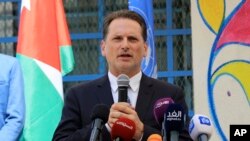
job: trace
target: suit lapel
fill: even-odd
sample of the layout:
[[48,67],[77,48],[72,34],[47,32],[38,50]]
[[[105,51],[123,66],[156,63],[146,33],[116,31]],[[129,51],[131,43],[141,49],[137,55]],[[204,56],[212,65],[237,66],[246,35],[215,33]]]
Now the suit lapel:
[[100,81],[99,82],[98,84],[97,82],[97,90],[98,88],[97,92],[98,91],[97,95],[99,99],[100,102],[103,103],[104,103],[111,107],[112,104],[114,103],[111,91],[110,81],[109,83],[108,75],[104,75],[106,76],[102,77]]
[[136,106],[136,110],[140,119],[143,120],[145,116],[146,112],[147,114],[148,109],[149,109],[151,108],[149,107],[153,105],[150,105],[151,100],[154,93],[154,90],[152,88],[153,84],[152,83],[149,79],[144,73],[142,76],[142,78],[140,84],[139,92]]

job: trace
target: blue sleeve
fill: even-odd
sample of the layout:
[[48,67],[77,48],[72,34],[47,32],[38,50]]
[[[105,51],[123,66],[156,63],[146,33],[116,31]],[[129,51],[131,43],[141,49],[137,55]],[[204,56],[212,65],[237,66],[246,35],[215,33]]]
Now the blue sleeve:
[[18,61],[19,60],[15,60],[10,67],[10,71],[5,74],[8,74],[8,78],[7,87],[4,95],[7,95],[6,102],[7,102],[5,106],[3,106],[7,109],[2,113],[1,113],[3,117],[3,125],[0,130],[0,139],[4,141],[17,141],[19,136],[20,136],[24,125],[25,111],[24,87],[23,76],[20,65]]

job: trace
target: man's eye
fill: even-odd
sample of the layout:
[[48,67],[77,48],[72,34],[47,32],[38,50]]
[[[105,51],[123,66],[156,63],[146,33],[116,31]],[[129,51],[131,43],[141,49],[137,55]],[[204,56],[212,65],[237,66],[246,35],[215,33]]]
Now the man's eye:
[[121,40],[123,38],[119,37],[115,37],[112,39],[117,40]]
[[137,41],[137,38],[132,37],[128,39],[130,40],[128,41],[135,42]]

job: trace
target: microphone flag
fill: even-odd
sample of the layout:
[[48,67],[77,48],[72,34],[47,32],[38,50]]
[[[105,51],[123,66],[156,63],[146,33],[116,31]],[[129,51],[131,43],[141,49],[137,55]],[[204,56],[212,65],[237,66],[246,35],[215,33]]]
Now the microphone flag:
[[213,125],[211,121],[207,116],[199,114],[197,114],[193,116],[190,122],[189,127],[189,133],[191,137],[193,140],[197,140],[202,141],[209,140],[209,138],[210,138],[213,131]]
[[131,120],[123,117],[122,117],[118,119],[114,124],[111,130],[111,136],[112,140],[130,141],[131,141],[135,133],[135,130],[136,126],[134,122],[134,121]]

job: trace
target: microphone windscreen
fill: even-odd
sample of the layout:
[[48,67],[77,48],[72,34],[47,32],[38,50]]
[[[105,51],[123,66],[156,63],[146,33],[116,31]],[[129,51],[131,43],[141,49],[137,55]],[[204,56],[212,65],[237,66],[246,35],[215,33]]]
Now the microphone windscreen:
[[209,139],[213,131],[213,126],[210,119],[207,116],[199,114],[197,114],[193,116],[190,122],[189,127],[189,133],[190,135],[193,140],[198,140],[199,135],[205,134],[206,136],[207,134],[208,139]]
[[149,136],[147,140],[148,141],[162,141],[162,137],[158,134],[153,134]]
[[128,76],[124,74],[120,74],[117,78],[117,83],[118,87],[122,87],[120,86],[124,87],[128,87],[129,85],[129,77]]
[[170,98],[161,98],[163,99],[158,99],[155,103],[153,111],[154,115],[155,118],[159,125],[160,124],[161,126],[161,122],[162,124],[164,118],[164,114],[166,111],[169,105],[174,103],[174,101]]
[[110,111],[108,106],[104,104],[99,104],[95,105],[92,111],[91,120],[94,120],[98,118],[103,120],[104,124],[105,123],[108,121],[109,111]]
[[111,132],[111,136],[112,140],[114,140],[118,138],[123,141],[131,141],[135,133],[135,124],[132,120],[125,118],[122,117],[120,118],[116,121],[112,127]]
[[183,107],[179,104],[170,104],[167,109],[164,116],[165,116],[165,128],[167,132],[173,131],[177,131],[179,132],[183,129],[185,120],[186,120],[186,113],[185,115]]

